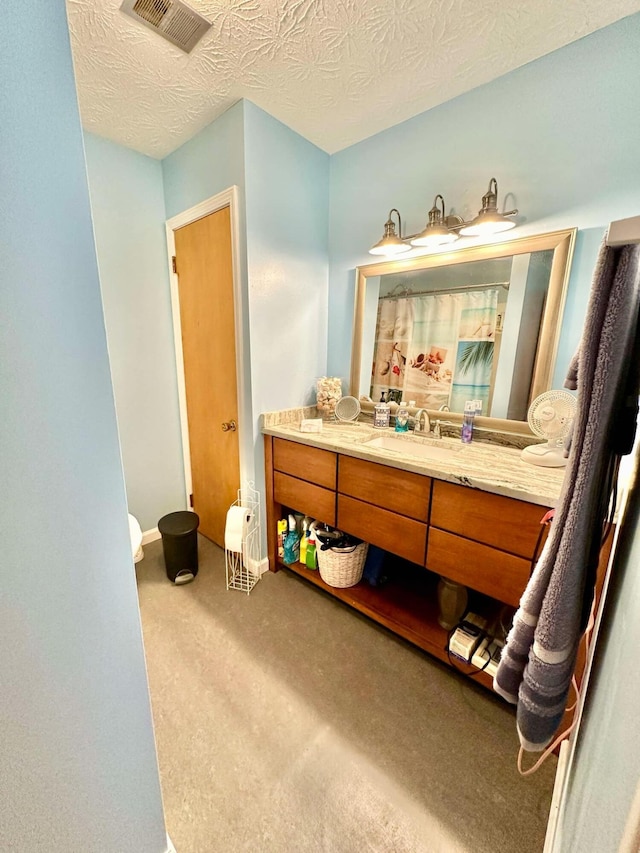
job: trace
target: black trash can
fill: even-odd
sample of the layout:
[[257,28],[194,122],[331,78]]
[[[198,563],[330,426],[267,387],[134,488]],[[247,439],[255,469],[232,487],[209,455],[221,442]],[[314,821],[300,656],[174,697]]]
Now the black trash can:
[[199,518],[197,514],[191,511],[178,511],[165,515],[158,523],[158,528],[162,538],[163,552],[167,576],[174,584],[181,584],[186,583],[194,579],[198,572],[198,562],[197,531],[199,523]]

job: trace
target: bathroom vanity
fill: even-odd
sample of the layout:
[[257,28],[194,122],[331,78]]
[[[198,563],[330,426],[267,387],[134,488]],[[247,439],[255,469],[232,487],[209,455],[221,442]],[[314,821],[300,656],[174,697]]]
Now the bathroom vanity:
[[[445,662],[449,662],[447,651],[448,632],[437,623],[436,585],[440,574],[481,595],[480,602],[488,618],[496,615],[505,604],[515,608],[527,583],[543,516],[558,501],[564,470],[538,468],[521,461],[519,450],[476,442],[465,446],[458,440],[408,437],[396,440],[391,430],[375,430],[367,424],[327,424],[320,434],[301,433],[297,424],[279,424],[267,419],[263,428],[265,438],[268,542],[270,569],[279,569],[275,521],[290,511],[302,513],[346,531],[407,561],[395,567],[387,584],[374,588],[364,581],[348,589],[335,589],[325,584],[318,573],[296,563],[287,568]],[[488,687],[492,681],[486,674],[461,664]],[[392,441],[379,442],[384,435]]]

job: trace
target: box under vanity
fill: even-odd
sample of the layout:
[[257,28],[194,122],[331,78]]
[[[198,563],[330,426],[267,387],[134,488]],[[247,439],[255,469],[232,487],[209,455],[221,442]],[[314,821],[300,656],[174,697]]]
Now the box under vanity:
[[[284,566],[278,556],[276,528],[278,519],[294,512],[310,516],[401,558],[392,564],[386,584],[373,587],[365,581],[341,590],[327,585],[318,573],[297,562],[287,568],[449,665],[453,662],[448,651],[450,633],[438,623],[437,587],[440,575],[468,588],[472,607],[491,622],[505,606],[516,608],[530,574],[536,545],[540,546],[541,519],[558,499],[564,471],[538,468],[521,461],[519,450],[477,442],[467,446],[454,439],[421,440],[427,459],[414,455],[416,438],[407,438],[407,453],[376,447],[370,443],[380,432],[365,424],[327,424],[319,434],[301,434],[298,424],[277,423],[278,417],[269,416],[264,425],[269,566],[273,572]],[[477,681],[491,688],[492,677],[469,665],[455,664],[462,671],[475,676]],[[603,554],[600,576],[607,561]]]

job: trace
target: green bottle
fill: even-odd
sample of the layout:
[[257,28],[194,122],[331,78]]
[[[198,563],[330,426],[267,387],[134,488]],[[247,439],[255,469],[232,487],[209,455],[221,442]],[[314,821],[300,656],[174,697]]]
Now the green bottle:
[[315,528],[313,524],[309,528],[307,539],[306,552],[306,565],[308,569],[315,570],[317,569],[316,538],[315,540]]

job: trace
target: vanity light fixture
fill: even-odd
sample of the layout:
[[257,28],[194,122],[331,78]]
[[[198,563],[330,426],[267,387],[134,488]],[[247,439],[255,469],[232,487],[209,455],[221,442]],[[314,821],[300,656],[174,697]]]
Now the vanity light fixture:
[[[445,203],[442,194],[437,194],[434,203],[428,214],[428,222],[424,230],[419,234],[414,236],[410,241],[412,246],[433,247],[453,242],[460,236],[452,228],[460,225],[462,221],[459,217],[447,217],[445,211]],[[439,199],[441,203],[441,208],[437,206]]]
[[[384,234],[381,240],[372,247],[369,252],[376,255],[396,255],[410,250],[411,246],[405,242],[402,236],[402,226],[400,212],[395,208],[390,210],[389,215],[384,227]],[[399,235],[396,234],[395,225],[391,217],[394,212],[397,216],[398,220],[398,227]]]
[[[428,222],[423,231],[418,234],[403,236],[400,212],[394,208],[390,210],[388,220],[384,225],[384,237],[368,251],[372,254],[377,255],[394,256],[408,251],[411,247],[434,248],[454,242],[460,236],[487,236],[514,228],[516,223],[507,217],[518,215],[518,209],[501,212],[497,209],[498,186],[495,178],[491,178],[488,189],[482,199],[482,208],[473,220],[466,222],[458,215],[446,215],[444,197],[440,194],[436,195],[433,206],[428,214]],[[395,212],[398,220],[398,235],[392,216]]]
[[495,178],[491,178],[488,190],[482,199],[482,208],[472,221],[463,225],[460,229],[460,236],[483,236],[501,232],[515,227],[516,223],[506,217],[518,214],[518,209],[498,213],[497,206],[498,185]]

